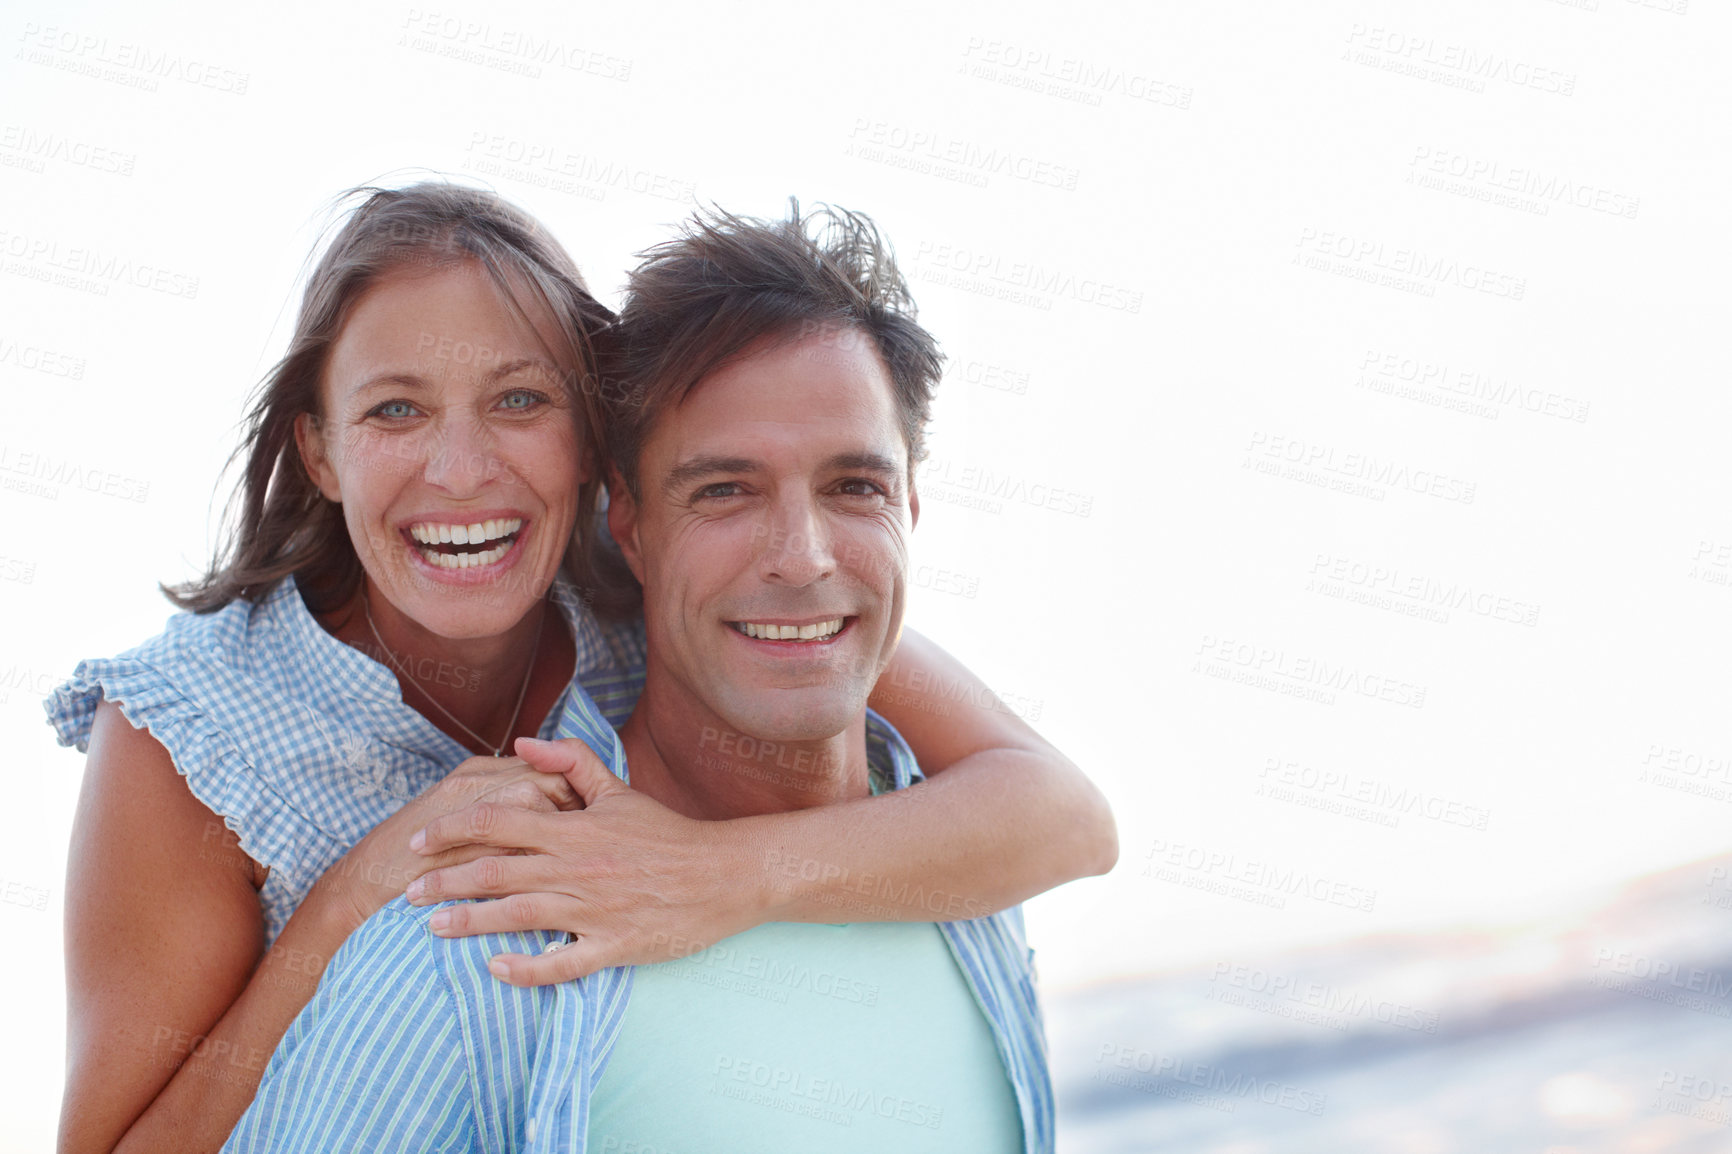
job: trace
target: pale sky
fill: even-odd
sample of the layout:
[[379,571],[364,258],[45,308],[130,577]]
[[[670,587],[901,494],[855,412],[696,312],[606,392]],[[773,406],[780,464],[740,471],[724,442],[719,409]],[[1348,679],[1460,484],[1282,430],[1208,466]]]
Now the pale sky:
[[50,1143],[64,1056],[60,930],[64,866],[82,758],[54,745],[39,699],[82,658],[111,655],[157,633],[170,610],[155,582],[184,579],[209,555],[222,470],[249,388],[282,351],[303,264],[329,198],[349,185],[432,172],[487,182],[549,225],[610,302],[632,258],[698,202],[776,215],[790,194],[868,211],[892,240],[949,362],[922,474],[912,623],[947,644],[1093,776],[1116,807],[1120,867],[1029,904],[1043,981],[1053,989],[1303,942],[1518,918],[1646,871],[1726,849],[1732,799],[1725,623],[1732,604],[1732,534],[1723,463],[1727,424],[1724,10],[1672,0],[1466,4],[887,5],[719,16],[716,6],[304,4],[245,16],[229,5],[13,4],[0,21],[0,507],[9,530],[0,551],[0,731],[14,752],[13,833],[0,847],[7,1035],[36,1041],[1,1058],[0,1106],[25,1150]]

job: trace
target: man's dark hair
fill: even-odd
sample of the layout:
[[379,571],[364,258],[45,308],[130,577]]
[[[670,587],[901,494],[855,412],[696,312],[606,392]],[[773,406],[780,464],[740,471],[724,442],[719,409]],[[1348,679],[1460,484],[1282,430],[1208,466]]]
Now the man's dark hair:
[[943,359],[932,336],[917,323],[915,306],[888,244],[865,214],[823,205],[805,215],[791,198],[789,218],[774,222],[712,210],[696,213],[677,237],[647,250],[630,276],[605,375],[606,439],[611,460],[635,498],[639,495],[637,468],[642,445],[659,412],[682,401],[699,382],[765,338],[791,340],[829,330],[848,340],[861,333],[876,349],[888,371],[911,468],[924,457],[924,433]]

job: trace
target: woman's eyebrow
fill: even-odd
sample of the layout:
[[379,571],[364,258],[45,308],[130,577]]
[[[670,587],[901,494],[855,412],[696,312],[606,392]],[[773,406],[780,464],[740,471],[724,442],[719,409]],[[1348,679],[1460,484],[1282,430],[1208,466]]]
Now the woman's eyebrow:
[[351,394],[357,394],[380,386],[392,386],[424,391],[428,386],[424,379],[412,373],[397,371],[389,371],[366,379],[351,390]]
[[[392,386],[424,391],[429,383],[420,375],[408,370],[390,370],[371,376],[353,388],[352,393],[359,393],[380,386]],[[552,373],[556,371],[550,363],[540,358],[518,357],[488,371],[486,378],[490,384],[519,372],[529,369]]]
[[488,373],[487,380],[493,382],[526,369],[532,369],[547,373],[557,373],[558,371],[554,365],[542,358],[520,357],[499,366]]

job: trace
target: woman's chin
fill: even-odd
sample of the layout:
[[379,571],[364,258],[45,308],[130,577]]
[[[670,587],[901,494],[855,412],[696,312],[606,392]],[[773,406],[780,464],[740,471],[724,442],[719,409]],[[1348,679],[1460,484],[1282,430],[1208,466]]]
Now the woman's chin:
[[500,635],[511,630],[541,601],[554,578],[555,565],[539,580],[529,576],[527,566],[515,565],[490,573],[496,566],[454,571],[437,569],[423,563],[411,566],[396,584],[384,588],[395,609],[431,633],[454,640],[468,640]]

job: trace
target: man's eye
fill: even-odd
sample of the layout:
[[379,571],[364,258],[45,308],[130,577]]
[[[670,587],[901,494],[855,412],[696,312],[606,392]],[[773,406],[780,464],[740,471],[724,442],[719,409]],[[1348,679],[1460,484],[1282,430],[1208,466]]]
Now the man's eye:
[[852,479],[840,483],[837,490],[845,495],[866,497],[886,495],[884,489],[873,481],[862,479]]
[[399,400],[393,400],[379,404],[369,411],[368,416],[379,416],[391,420],[405,419],[414,415],[416,411],[413,405],[408,402]]
[[709,484],[698,490],[696,497],[700,499],[709,498],[725,498],[739,495],[741,491],[739,484],[732,482]]
[[533,390],[513,390],[502,397],[499,403],[500,408],[510,411],[526,411],[547,402],[546,396]]

